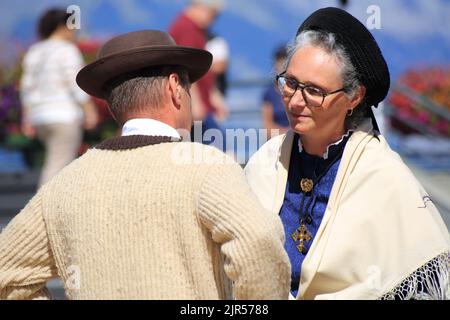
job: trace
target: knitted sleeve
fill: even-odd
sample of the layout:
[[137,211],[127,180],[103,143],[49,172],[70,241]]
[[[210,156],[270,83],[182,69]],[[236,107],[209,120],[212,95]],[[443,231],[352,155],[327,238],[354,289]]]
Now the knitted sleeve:
[[8,225],[0,234],[0,299],[46,299],[50,298],[49,293],[45,286],[46,281],[56,276],[56,269],[48,239],[44,220],[42,216],[41,207],[41,200],[38,194],[28,204]]
[[236,299],[288,299],[290,280],[290,263],[284,248],[284,231],[278,216],[272,215],[262,208],[246,183],[243,171],[237,164],[229,165],[213,166],[204,179],[199,195],[198,207],[200,220],[212,234],[212,239],[221,245],[221,251],[225,259],[224,271],[233,283],[233,294]]

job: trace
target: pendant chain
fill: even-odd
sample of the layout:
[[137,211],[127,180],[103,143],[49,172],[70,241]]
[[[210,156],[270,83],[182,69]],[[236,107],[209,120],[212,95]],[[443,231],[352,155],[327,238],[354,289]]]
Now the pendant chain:
[[[303,254],[307,254],[307,249],[304,242],[308,242],[312,240],[312,236],[307,227],[306,224],[310,225],[312,222],[312,218],[309,212],[309,210],[313,200],[313,195],[312,193],[315,187],[320,181],[322,178],[330,169],[341,156],[343,152],[344,148],[341,148],[340,152],[337,155],[333,160],[321,174],[314,180],[306,178],[302,178],[300,182],[300,187],[302,191],[302,198],[300,204],[299,222],[299,226],[291,236],[294,241],[295,242],[299,241],[299,244],[296,246],[298,251]],[[305,199],[307,194],[311,195],[307,203],[305,212],[303,212],[303,208]]]

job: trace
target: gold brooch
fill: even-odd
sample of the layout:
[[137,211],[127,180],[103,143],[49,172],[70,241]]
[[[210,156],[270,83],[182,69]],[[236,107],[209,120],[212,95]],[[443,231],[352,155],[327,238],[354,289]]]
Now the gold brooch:
[[303,178],[302,178],[300,182],[300,186],[302,191],[306,193],[311,191],[313,188],[314,184],[312,180],[311,179]]

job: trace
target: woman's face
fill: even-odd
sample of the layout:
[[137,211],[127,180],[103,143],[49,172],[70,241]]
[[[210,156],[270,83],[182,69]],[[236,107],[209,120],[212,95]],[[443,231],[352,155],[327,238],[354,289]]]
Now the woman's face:
[[[292,97],[283,96],[283,101],[290,124],[293,131],[306,136],[308,135],[321,136],[325,134],[344,134],[344,122],[350,101],[342,91],[326,96],[321,107],[315,107],[307,106],[301,92],[301,88],[297,88]],[[343,88],[343,83],[340,74],[340,66],[333,56],[330,55],[320,48],[311,46],[306,46],[297,50],[293,56],[287,68],[285,75],[288,78],[294,79],[298,82],[304,85],[311,85],[320,89],[325,92],[330,92]]]

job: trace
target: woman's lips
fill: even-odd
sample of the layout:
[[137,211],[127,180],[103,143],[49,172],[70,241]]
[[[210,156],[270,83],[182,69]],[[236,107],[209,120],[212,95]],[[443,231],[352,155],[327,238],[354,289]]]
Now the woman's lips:
[[296,118],[310,118],[310,116],[302,114],[298,114],[291,112],[291,115]]

